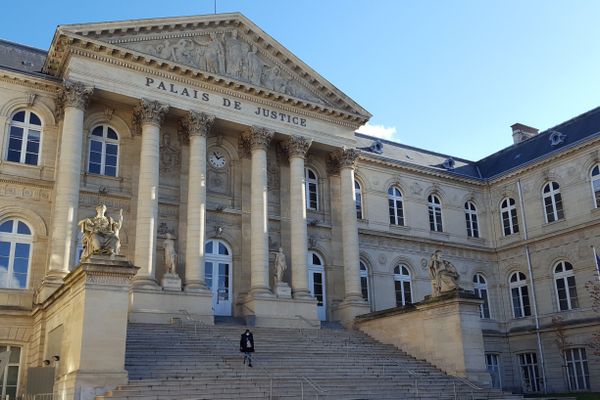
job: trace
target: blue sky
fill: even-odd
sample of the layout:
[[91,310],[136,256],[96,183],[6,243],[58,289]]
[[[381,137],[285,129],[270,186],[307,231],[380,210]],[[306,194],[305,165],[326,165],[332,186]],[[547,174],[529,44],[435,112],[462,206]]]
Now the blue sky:
[[[510,125],[519,122],[544,130],[600,105],[600,22],[600,1],[510,0],[487,1],[325,0],[287,1],[275,0],[217,0],[217,12],[240,11],[314,69],[373,114],[371,132],[405,144],[475,160],[512,144]],[[0,28],[0,38],[47,49],[57,24],[213,13],[213,0],[143,0],[61,1],[23,0],[4,8]]]

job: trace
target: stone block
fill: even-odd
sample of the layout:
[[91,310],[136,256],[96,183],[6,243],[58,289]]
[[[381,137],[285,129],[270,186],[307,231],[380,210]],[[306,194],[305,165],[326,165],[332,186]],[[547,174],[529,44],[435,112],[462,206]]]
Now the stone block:
[[168,324],[175,318],[183,321],[198,322],[211,325],[214,324],[214,315],[212,307],[212,294],[208,291],[176,291],[148,289],[133,287],[129,294],[129,322],[145,323]]

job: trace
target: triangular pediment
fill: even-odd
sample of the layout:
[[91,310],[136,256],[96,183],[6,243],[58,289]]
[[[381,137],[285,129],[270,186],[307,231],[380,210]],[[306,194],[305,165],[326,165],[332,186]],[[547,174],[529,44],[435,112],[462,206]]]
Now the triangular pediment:
[[57,30],[45,69],[50,73],[60,76],[61,48],[64,54],[65,42],[59,43],[61,37],[68,37],[67,46],[85,42],[97,49],[110,48],[112,55],[119,54],[128,59],[146,63],[151,62],[160,67],[167,65],[169,70],[184,71],[188,69],[199,72],[202,78],[226,84],[234,84],[247,92],[275,97],[288,102],[295,99],[315,107],[332,110],[339,110],[352,115],[363,123],[371,116],[368,112],[292,54],[280,44],[239,13],[213,15],[60,26]]

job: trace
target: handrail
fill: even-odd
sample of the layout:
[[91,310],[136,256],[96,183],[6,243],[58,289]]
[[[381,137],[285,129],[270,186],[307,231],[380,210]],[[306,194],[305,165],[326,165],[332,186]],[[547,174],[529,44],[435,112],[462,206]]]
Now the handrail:
[[316,392],[317,393],[316,398],[318,400],[320,394],[322,395],[326,393],[326,390],[322,388],[308,377],[306,376],[302,376],[300,380],[301,386],[301,399],[304,400],[304,387],[303,382],[306,381]]
[[199,324],[204,327],[208,326],[202,321],[194,319],[190,313],[186,310],[182,309],[183,310],[178,310],[180,314],[182,314],[187,321],[189,321],[193,322],[194,328],[194,335],[197,336],[197,328],[198,324]]
[[320,322],[316,323],[314,323],[302,316],[303,315],[296,315],[294,316],[300,319],[309,325],[316,328],[317,327],[321,328],[321,324]]

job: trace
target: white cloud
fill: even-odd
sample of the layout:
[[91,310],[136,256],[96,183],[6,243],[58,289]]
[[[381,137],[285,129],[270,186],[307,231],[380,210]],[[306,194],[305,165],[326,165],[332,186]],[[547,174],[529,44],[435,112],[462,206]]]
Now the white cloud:
[[394,126],[387,127],[383,125],[372,125],[368,123],[358,128],[357,132],[376,137],[389,140],[394,140],[397,133],[396,127]]

